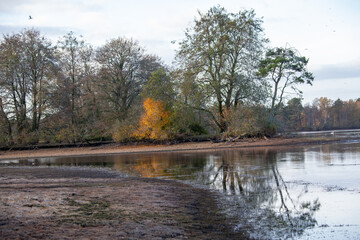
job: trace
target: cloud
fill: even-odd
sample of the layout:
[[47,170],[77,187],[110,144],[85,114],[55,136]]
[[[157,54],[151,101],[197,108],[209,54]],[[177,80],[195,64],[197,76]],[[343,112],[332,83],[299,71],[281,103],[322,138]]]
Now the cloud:
[[359,78],[360,80],[360,63],[358,64],[352,64],[346,65],[342,64],[334,65],[325,65],[318,69],[313,71],[315,76],[316,80],[335,79],[357,78]]
[[14,12],[18,6],[25,4],[29,0],[15,0],[11,1],[0,1],[0,13],[3,13]]
[[0,33],[7,34],[17,33],[21,31],[25,26],[24,27],[20,26],[3,25],[2,25],[0,25]]
[[[34,27],[34,29],[39,30],[42,35],[45,35],[45,37],[49,38],[53,41],[54,45],[60,37],[73,30],[76,34],[78,32],[77,29],[72,29],[64,27],[63,27],[62,27],[40,26],[42,27]],[[10,35],[14,34],[19,33],[26,29],[30,29],[33,27],[26,26],[16,25],[18,26],[4,25],[0,25],[0,33],[5,34],[10,34]],[[1,40],[1,35],[0,38]]]
[[343,100],[356,99],[360,97],[359,92],[360,87],[360,83],[358,78],[350,78],[342,79],[329,79],[328,80],[324,79],[320,81],[314,81],[313,86],[308,85],[299,87],[304,92],[303,96],[304,100],[303,103],[310,103],[316,98],[322,97],[326,97],[330,99],[335,100],[339,98]]

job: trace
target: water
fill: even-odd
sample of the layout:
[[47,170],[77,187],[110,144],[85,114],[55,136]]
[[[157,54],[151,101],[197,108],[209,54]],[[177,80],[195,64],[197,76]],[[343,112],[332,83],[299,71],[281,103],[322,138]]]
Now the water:
[[360,141],[354,140],[341,143],[299,147],[256,148],[247,150],[223,150],[215,152],[160,153],[119,155],[88,157],[67,157],[1,161],[0,165],[37,165],[60,166],[90,166],[109,167],[132,176],[153,177],[178,180],[200,187],[208,188],[221,193],[219,200],[224,211],[233,221],[234,230],[246,230],[250,236],[256,239],[360,239]]
[[289,136],[298,137],[328,137],[347,138],[356,138],[360,137],[360,129],[349,129],[347,130],[335,130],[315,131],[309,131],[293,132],[288,134]]

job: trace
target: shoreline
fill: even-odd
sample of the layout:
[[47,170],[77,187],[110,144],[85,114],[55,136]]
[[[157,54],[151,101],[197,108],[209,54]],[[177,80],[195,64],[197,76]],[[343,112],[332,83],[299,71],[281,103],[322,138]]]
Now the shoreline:
[[90,146],[82,147],[49,148],[30,150],[16,150],[0,151],[0,160],[16,160],[32,158],[60,157],[91,156],[128,154],[159,153],[164,152],[185,152],[212,151],[232,149],[262,148],[279,147],[292,147],[301,145],[334,143],[352,140],[359,140],[360,137],[353,138],[333,137],[321,137],[299,138],[289,138],[281,137],[279,138],[257,138],[245,139],[235,142],[227,142],[213,143],[209,141],[180,143],[171,145],[159,144],[145,144],[143,143],[131,145],[115,144],[107,144],[94,147]]

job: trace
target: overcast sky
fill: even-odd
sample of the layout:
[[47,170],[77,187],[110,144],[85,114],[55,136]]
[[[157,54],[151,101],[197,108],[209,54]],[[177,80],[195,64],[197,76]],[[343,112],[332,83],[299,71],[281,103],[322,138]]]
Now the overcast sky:
[[[102,45],[108,40],[119,37],[126,37],[136,39],[149,52],[159,56],[170,66],[177,46],[170,41],[183,39],[185,29],[190,26],[197,15],[197,11],[205,12],[210,8],[217,5],[223,6],[230,12],[237,12],[244,9],[254,9],[258,18],[263,17],[265,33],[273,47],[285,47],[287,44],[297,49],[303,55],[310,59],[309,64],[309,70],[315,74],[314,86],[301,88],[304,92],[304,103],[311,102],[314,98],[323,96],[335,100],[339,98],[344,100],[360,98],[360,1],[356,0],[227,0],[220,1],[206,0],[183,0],[179,1],[171,0],[98,0],[0,0],[0,34],[20,32],[23,28],[33,27],[38,29],[55,43],[60,37],[70,31],[83,35],[85,40],[96,46]],[[34,18],[29,21],[29,14]]]

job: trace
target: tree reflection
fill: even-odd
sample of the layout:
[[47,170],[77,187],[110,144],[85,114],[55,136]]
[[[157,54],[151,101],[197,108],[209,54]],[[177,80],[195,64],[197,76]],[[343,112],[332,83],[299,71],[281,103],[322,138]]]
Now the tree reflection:
[[[244,202],[243,206],[237,207],[239,212],[246,212],[252,216],[245,216],[241,213],[237,213],[242,221],[247,218],[250,223],[255,217],[254,215],[258,215],[259,221],[263,229],[270,229],[275,232],[281,229],[282,234],[290,236],[294,234],[300,234],[307,228],[314,226],[316,222],[313,214],[320,209],[320,204],[317,199],[311,202],[302,200],[306,192],[306,185],[298,194],[290,188],[282,176],[278,168],[278,159],[289,157],[280,152],[267,150],[261,151],[227,151],[208,158],[206,169],[199,175],[199,179],[205,182],[213,188],[220,190],[228,196],[233,196],[233,200],[237,198]],[[291,160],[300,161],[304,161],[304,154],[299,152],[295,156],[291,156]],[[249,223],[246,227],[259,228]]]
[[194,172],[201,171],[203,168],[206,162],[204,157],[198,157],[191,155],[184,155],[173,153],[160,153],[158,154],[145,154],[122,156],[122,158],[114,162],[114,168],[123,172],[126,172],[130,174],[134,174],[138,176],[151,178],[156,177],[172,179],[190,180],[195,176]]

